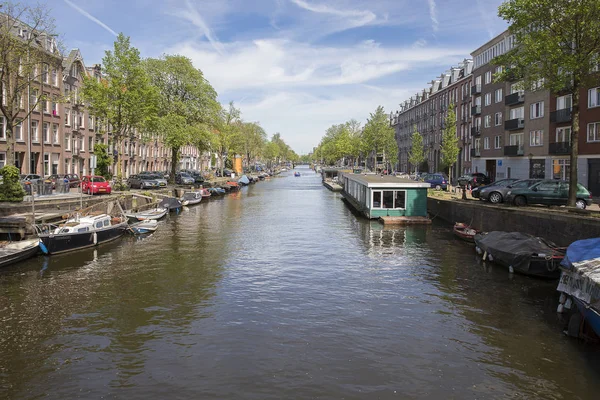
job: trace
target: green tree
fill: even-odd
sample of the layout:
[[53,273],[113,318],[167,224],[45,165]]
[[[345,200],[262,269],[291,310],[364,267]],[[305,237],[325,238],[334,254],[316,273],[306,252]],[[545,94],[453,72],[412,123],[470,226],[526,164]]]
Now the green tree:
[[0,182],[0,201],[11,202],[21,202],[26,193],[21,185],[19,177],[19,170],[15,166],[7,165],[0,169],[0,176],[2,176],[2,182]]
[[104,176],[106,178],[110,177],[109,171],[109,167],[113,162],[112,158],[108,152],[108,146],[103,143],[98,143],[94,145],[94,153],[97,158],[96,164],[97,164],[95,172],[98,175]]
[[217,117],[213,123],[215,127],[213,131],[214,135],[213,142],[220,161],[221,176],[225,167],[225,161],[230,151],[233,153],[241,153],[239,146],[239,140],[235,137],[238,135],[240,127],[240,110],[235,107],[233,102],[230,102],[227,109],[221,109]]
[[363,132],[363,150],[367,153],[374,151],[376,157],[381,151],[383,154],[383,161],[385,165],[388,161],[393,164],[397,163],[398,151],[394,128],[390,126],[389,119],[382,106],[378,106],[375,112],[370,114],[370,117],[365,125]]
[[131,47],[129,38],[120,33],[116,40],[112,51],[106,51],[103,60],[103,64],[105,77],[101,79],[90,77],[84,78],[83,94],[89,105],[90,112],[104,121],[110,128],[110,139],[118,151],[119,158],[117,162],[117,175],[121,176],[123,163],[120,157],[123,141],[127,138],[132,138],[147,127],[149,123],[157,114],[157,90],[152,86],[141,61],[138,49]]
[[447,115],[445,119],[445,124],[442,135],[441,152],[441,164],[442,168],[449,168],[449,175],[451,182],[453,177],[453,168],[457,161],[460,150],[458,144],[458,138],[456,134],[456,116],[454,103],[451,103],[449,107]]
[[411,149],[409,153],[408,162],[415,167],[415,173],[417,173],[420,165],[425,159],[425,155],[423,147],[423,139],[422,135],[418,131],[415,124],[413,132],[412,137]]
[[240,141],[239,148],[243,149],[245,166],[249,166],[262,151],[266,142],[266,134],[264,130],[258,122],[242,122],[240,126],[240,133],[238,136],[238,140]]
[[155,87],[158,94],[158,112],[150,125],[146,127],[147,130],[161,136],[163,141],[171,148],[171,177],[174,177],[179,164],[181,147],[188,145],[193,145],[201,151],[210,149],[212,144],[209,125],[220,111],[220,106],[216,99],[217,95],[214,89],[205,78],[201,70],[195,68],[189,58],[179,55],[166,55],[159,59],[145,59],[143,65],[151,83]]
[[508,52],[494,60],[495,64],[509,66],[496,79],[501,80],[521,79],[524,89],[536,87],[541,83],[544,88],[556,93],[570,93],[572,97],[572,128],[570,142],[571,146],[569,179],[570,183],[568,206],[575,206],[577,187],[577,170],[580,104],[580,92],[585,88],[598,84],[598,75],[591,73],[600,63],[600,2],[596,0],[507,0],[499,8],[499,16],[510,24],[509,30],[515,37],[517,45]]
[[[47,100],[43,94],[28,97],[28,88],[33,87],[39,87],[44,73],[47,78],[52,70],[60,70],[62,63],[62,56],[55,39],[55,26],[48,7],[40,5],[26,5],[10,1],[0,2],[0,93],[5,101],[0,101],[0,116],[4,116],[7,143],[6,154],[6,165],[15,165],[15,148],[16,138],[14,134],[14,128],[23,122],[38,106],[41,101]],[[25,108],[24,112],[20,111]]]

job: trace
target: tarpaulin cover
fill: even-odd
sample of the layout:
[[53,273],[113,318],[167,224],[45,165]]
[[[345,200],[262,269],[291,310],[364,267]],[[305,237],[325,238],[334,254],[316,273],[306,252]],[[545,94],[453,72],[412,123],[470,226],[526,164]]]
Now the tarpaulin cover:
[[237,181],[240,183],[246,185],[248,185],[250,182],[249,178],[245,175],[241,175],[243,176]]
[[515,270],[523,272],[528,272],[532,256],[539,256],[541,257],[552,256],[554,250],[547,244],[554,245],[538,237],[537,237],[518,232],[511,232],[493,231],[483,234],[479,234],[475,236],[476,245],[482,250],[492,255],[494,262],[507,266],[512,266]]
[[567,253],[561,264],[563,269],[557,290],[564,292],[577,298],[599,310],[600,308],[600,238],[580,240],[573,243],[567,248]]

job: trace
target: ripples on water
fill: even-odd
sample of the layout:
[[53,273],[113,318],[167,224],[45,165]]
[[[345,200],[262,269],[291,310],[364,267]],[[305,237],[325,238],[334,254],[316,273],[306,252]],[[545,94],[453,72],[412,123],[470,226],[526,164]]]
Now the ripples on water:
[[206,202],[167,219],[153,236],[141,240],[129,237],[93,250],[33,260],[0,271],[0,398],[101,398],[373,398],[514,398],[580,399],[597,398],[599,362],[596,348],[563,337],[555,312],[556,299],[555,282],[543,282],[519,276],[509,277],[505,271],[480,263],[470,246],[454,239],[447,225],[436,220],[431,227],[390,228],[354,216],[337,195],[322,188],[319,177],[303,168],[301,177],[283,176],[244,189],[239,193]]

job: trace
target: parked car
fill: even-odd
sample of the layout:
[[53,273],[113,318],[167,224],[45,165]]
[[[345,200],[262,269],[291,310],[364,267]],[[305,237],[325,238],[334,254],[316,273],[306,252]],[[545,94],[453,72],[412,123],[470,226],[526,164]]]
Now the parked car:
[[41,176],[36,174],[21,174],[20,177],[20,181],[24,184],[33,184],[38,182],[41,180]]
[[80,183],[80,178],[78,174],[67,174],[63,175],[63,179],[65,179],[66,178],[69,182],[69,187],[79,187]]
[[430,184],[431,188],[435,188],[437,190],[447,190],[448,181],[448,177],[443,173],[428,173],[423,179],[423,181]]
[[[524,206],[530,204],[557,205],[566,205],[568,200],[569,185],[569,181],[553,180],[542,180],[527,188],[514,188],[508,191],[505,200],[508,203],[512,203],[518,206]],[[592,204],[592,194],[582,185],[577,183],[576,208],[583,209]]]
[[479,191],[480,199],[484,201],[488,201],[495,204],[503,202],[507,194],[511,189],[527,188],[540,181],[540,179],[527,179],[523,180],[511,179],[503,179],[486,186],[482,186],[478,187]]
[[111,194],[111,188],[110,184],[104,177],[100,176],[91,176],[83,176],[81,182],[82,187],[82,191],[90,195],[99,194]]
[[472,189],[479,186],[486,185],[491,183],[491,179],[483,173],[473,173],[471,174],[463,175],[458,178],[458,182],[459,186],[471,186]]
[[194,177],[194,184],[200,185],[204,184],[205,180],[203,176],[200,172],[196,171],[195,171],[190,174],[193,179]]
[[186,185],[190,185],[194,184],[194,178],[187,173],[185,172],[180,172],[176,174],[175,179],[175,183],[177,184]]
[[140,174],[136,175],[133,175],[128,178],[127,183],[130,188],[147,189],[154,189],[159,188],[159,182],[152,178],[154,176],[147,174]]
[[163,188],[167,187],[167,179],[165,179],[163,174],[157,173],[152,173],[154,174],[147,175],[148,179],[157,181],[159,185],[160,188]]

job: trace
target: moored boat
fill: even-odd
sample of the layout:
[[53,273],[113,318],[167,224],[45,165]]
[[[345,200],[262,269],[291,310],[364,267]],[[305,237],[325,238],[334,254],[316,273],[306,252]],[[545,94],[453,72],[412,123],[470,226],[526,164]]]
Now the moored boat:
[[0,267],[5,267],[34,256],[38,251],[40,240],[36,238],[34,239],[29,239],[4,243],[0,243]]
[[296,177],[300,177],[301,175],[301,173],[296,171],[295,173],[294,171],[294,176]]
[[479,231],[464,223],[458,222],[453,226],[453,231],[454,235],[463,240],[471,243],[475,243],[474,239],[475,235],[479,233]]
[[164,208],[168,210],[168,212],[174,212],[172,211],[178,212],[180,211],[183,205],[181,201],[178,199],[174,197],[169,197],[162,199],[160,203],[159,202],[159,207]]
[[561,294],[559,301],[558,312],[574,311],[569,320],[567,333],[574,336],[586,335],[587,327],[591,328],[598,337],[600,337],[600,238],[593,238],[573,242],[567,249],[565,257],[560,265],[561,273],[560,279],[557,289]]
[[77,215],[57,225],[53,224],[37,225],[38,235],[49,254],[54,254],[72,251],[94,246],[117,239],[124,234],[128,227],[127,218],[113,217],[107,214],[99,213],[86,216],[81,216]]
[[193,205],[197,204],[201,202],[203,196],[201,192],[199,191],[196,191],[192,192],[185,192],[182,198],[182,201],[187,201],[187,205]]
[[133,213],[134,212],[126,213],[127,218],[135,219],[140,221],[145,220],[158,220],[162,218],[167,214],[168,210],[163,207],[154,209],[141,211]]
[[[199,193],[200,192],[203,198],[207,198],[211,197],[211,193],[213,193],[213,190],[219,189],[221,188],[212,188],[208,189],[202,188],[204,189],[200,189]],[[223,190],[223,194],[225,191],[222,189],[220,190]]]
[[564,257],[564,251],[553,243],[541,238],[519,232],[511,232],[494,231],[475,235],[476,252],[483,255],[483,259],[508,268],[510,272],[515,272],[534,277],[550,279],[558,279],[560,275],[559,265]]
[[155,220],[144,220],[146,221],[141,221],[130,225],[130,228],[133,234],[146,234],[154,232],[157,228],[159,223]]

